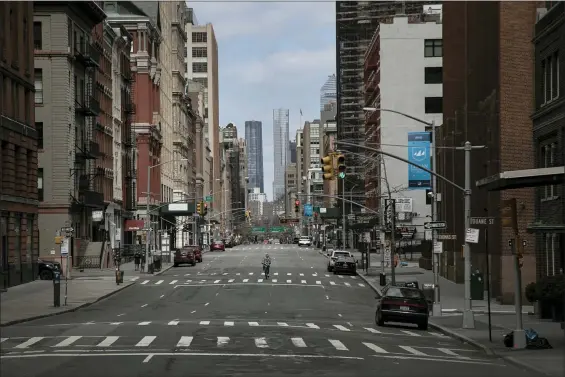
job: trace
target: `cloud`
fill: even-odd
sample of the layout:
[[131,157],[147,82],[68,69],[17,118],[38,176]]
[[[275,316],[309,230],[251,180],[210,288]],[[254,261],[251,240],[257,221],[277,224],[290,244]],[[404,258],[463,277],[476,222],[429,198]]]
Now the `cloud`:
[[276,52],[269,55],[262,59],[251,61],[243,61],[232,64],[225,68],[226,74],[238,79],[247,84],[290,84],[307,81],[315,76],[316,81],[321,87],[321,79],[331,73],[335,70],[335,46],[331,45],[320,49],[307,50],[307,49]]
[[325,24],[333,24],[335,20],[335,5],[331,3],[306,1],[290,2],[262,1],[237,2],[237,0],[220,2],[207,1],[195,2],[187,2],[188,6],[194,8],[198,23],[212,22],[218,39],[224,39],[256,34],[267,35],[274,35],[285,30],[288,23],[307,23],[310,27],[314,27]]

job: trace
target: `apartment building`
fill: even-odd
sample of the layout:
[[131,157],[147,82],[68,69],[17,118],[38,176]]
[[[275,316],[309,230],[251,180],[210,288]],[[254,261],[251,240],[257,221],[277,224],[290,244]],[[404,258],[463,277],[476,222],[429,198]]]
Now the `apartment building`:
[[[32,2],[0,1],[0,81],[0,142],[0,289],[6,288],[35,280],[38,275],[37,263],[39,246],[38,219],[38,194],[40,198],[43,190],[43,176],[38,176],[37,161],[38,148],[43,148],[43,128],[35,123],[34,105],[34,48],[40,47],[35,37],[34,11]],[[43,96],[40,90],[35,96]]]
[[[194,157],[196,173],[195,178],[195,196],[196,200],[201,200],[210,189],[210,172],[209,168],[210,160],[209,152],[205,149],[205,140],[203,131],[204,125],[203,117],[205,109],[205,104],[204,100],[205,94],[205,88],[203,84],[187,79],[187,91],[191,101],[191,109],[194,114],[194,124],[193,124],[195,139]],[[206,157],[204,154],[206,150]]]
[[[211,186],[209,192],[217,192],[221,191],[220,184],[221,173],[219,133],[219,104],[218,47],[213,26],[213,24],[199,25],[195,15],[193,9],[189,7],[189,15],[186,25],[186,29],[188,36],[185,59],[187,78],[203,84],[205,88],[204,97],[204,102],[205,106],[203,118],[204,122],[204,137],[208,138],[212,161],[211,165],[212,173]],[[221,208],[221,196],[216,194],[213,198],[212,208],[217,209]]]
[[298,198],[297,185],[298,180],[296,163],[291,163],[286,167],[285,172],[285,193],[286,193],[284,201],[285,209],[285,218],[292,218],[297,217],[294,206],[295,201]]
[[324,190],[323,175],[322,177],[321,167],[320,124],[320,120],[317,119],[311,122],[306,121],[302,129],[303,131],[302,149],[303,153],[302,170],[304,192],[305,194],[307,190],[305,186],[309,179],[310,185],[310,191],[311,195],[310,200],[316,207],[323,203],[323,197],[320,195],[316,196],[316,194],[323,194]]
[[[377,28],[365,57],[365,75],[366,85],[365,106],[369,108],[390,109],[439,125],[443,122],[442,106],[443,100],[442,35],[441,10],[431,12],[427,10],[419,15],[392,17],[388,23],[382,21]],[[385,156],[379,157],[373,152],[367,153],[366,172],[364,187],[365,204],[371,208],[376,209],[385,196],[390,195],[403,203],[397,206],[396,224],[405,239],[425,239],[423,224],[429,221],[431,207],[427,202],[427,190],[431,189],[431,176],[401,161]],[[386,152],[429,167],[431,163],[430,148],[431,138],[424,124],[396,113],[384,111],[369,111],[367,115],[366,140],[374,147],[379,147]],[[413,139],[422,135],[427,136],[428,147],[423,149],[424,155],[418,155],[423,150],[417,147],[411,147]]]
[[92,31],[95,25],[102,23],[106,16],[96,1],[74,3],[34,2],[35,76],[35,120],[41,133],[42,147],[38,154],[38,174],[41,183],[39,212],[40,256],[48,258],[60,257],[49,252],[54,248],[53,236],[64,227],[72,227],[74,230],[69,252],[75,265],[79,265],[83,256],[89,253],[100,256],[104,235],[99,229],[105,203],[102,179],[96,179],[105,174],[97,160],[109,151],[100,147],[96,118],[101,114],[99,95],[96,83],[103,52],[102,35],[94,39]]
[[[240,173],[239,178],[240,186],[242,189],[241,194],[238,200],[245,206],[247,199],[249,187],[248,186],[249,179],[247,165],[247,149],[246,140],[243,138],[239,138],[238,142],[239,158],[239,162],[240,164],[239,169]],[[245,220],[244,213],[242,219],[244,222]]]

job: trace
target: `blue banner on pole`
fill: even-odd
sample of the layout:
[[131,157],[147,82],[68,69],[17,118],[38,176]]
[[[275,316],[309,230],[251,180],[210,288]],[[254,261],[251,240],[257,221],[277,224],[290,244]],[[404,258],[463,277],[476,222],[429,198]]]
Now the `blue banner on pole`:
[[[431,132],[408,132],[408,160],[429,170],[431,166],[431,157],[430,153],[431,149]],[[431,174],[423,170],[412,165],[409,165],[408,170],[408,185],[409,189],[420,190],[431,189]]]
[[312,204],[305,204],[304,207],[304,216],[308,216],[309,217],[313,216],[313,208]]

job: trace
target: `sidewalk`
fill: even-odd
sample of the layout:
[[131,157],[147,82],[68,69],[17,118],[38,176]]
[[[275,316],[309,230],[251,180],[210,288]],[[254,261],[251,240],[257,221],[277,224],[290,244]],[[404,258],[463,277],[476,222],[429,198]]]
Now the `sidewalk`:
[[[472,305],[475,321],[475,329],[462,329],[462,313],[464,306],[464,285],[439,277],[440,295],[442,307],[442,317],[430,317],[430,326],[483,350],[487,353],[496,355],[503,358],[509,362],[536,373],[540,373],[547,376],[565,376],[565,335],[560,323],[542,320],[533,315],[527,314],[533,312],[533,306],[523,305],[522,310],[523,328],[532,328],[538,332],[539,336],[547,338],[553,349],[539,350],[516,350],[503,346],[503,336],[515,328],[516,320],[515,309],[513,305],[501,305],[495,301],[491,301],[492,343],[489,339],[487,307],[487,300],[472,300]],[[420,284],[433,283],[433,272],[414,267],[412,275],[397,273],[398,277],[397,281],[417,280]],[[363,271],[359,275],[375,289],[380,290],[378,271],[374,273],[372,267],[368,276]],[[388,280],[391,271],[386,271]]]
[[[82,272],[74,268],[71,274],[71,279],[76,280],[111,280],[115,281],[115,268],[107,268],[105,269],[84,269]],[[129,262],[120,265],[120,270],[124,272],[124,282],[129,280],[130,277],[145,276],[147,273],[136,271],[134,262]],[[172,267],[172,263],[163,263],[160,271],[155,272],[153,275],[158,276]]]
[[76,310],[92,304],[118,292],[134,284],[133,282],[126,282],[120,285],[116,285],[115,280],[102,280],[94,282],[90,280],[68,280],[68,287],[67,306],[64,306],[66,281],[61,280],[61,307],[54,307],[53,296],[53,281],[38,280],[33,282],[12,287],[0,295],[0,326],[6,326]]

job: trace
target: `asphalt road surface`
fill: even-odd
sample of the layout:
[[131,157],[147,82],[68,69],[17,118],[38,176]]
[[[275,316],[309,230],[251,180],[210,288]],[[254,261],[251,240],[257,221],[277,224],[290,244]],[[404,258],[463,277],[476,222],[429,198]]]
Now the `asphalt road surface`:
[[[377,327],[374,323],[374,293],[359,277],[335,275],[326,271],[327,260],[313,248],[300,248],[294,245],[242,245],[226,251],[204,254],[204,262],[194,266],[172,268],[160,276],[126,278],[137,280],[135,285],[99,303],[79,311],[3,328],[1,334],[0,377],[46,377],[239,376],[317,376],[398,376],[436,377],[446,373],[460,377],[472,376],[523,377],[531,375],[456,340],[433,331],[422,331],[413,326],[393,326]],[[261,277],[261,258],[268,252],[273,260],[270,280]]]

